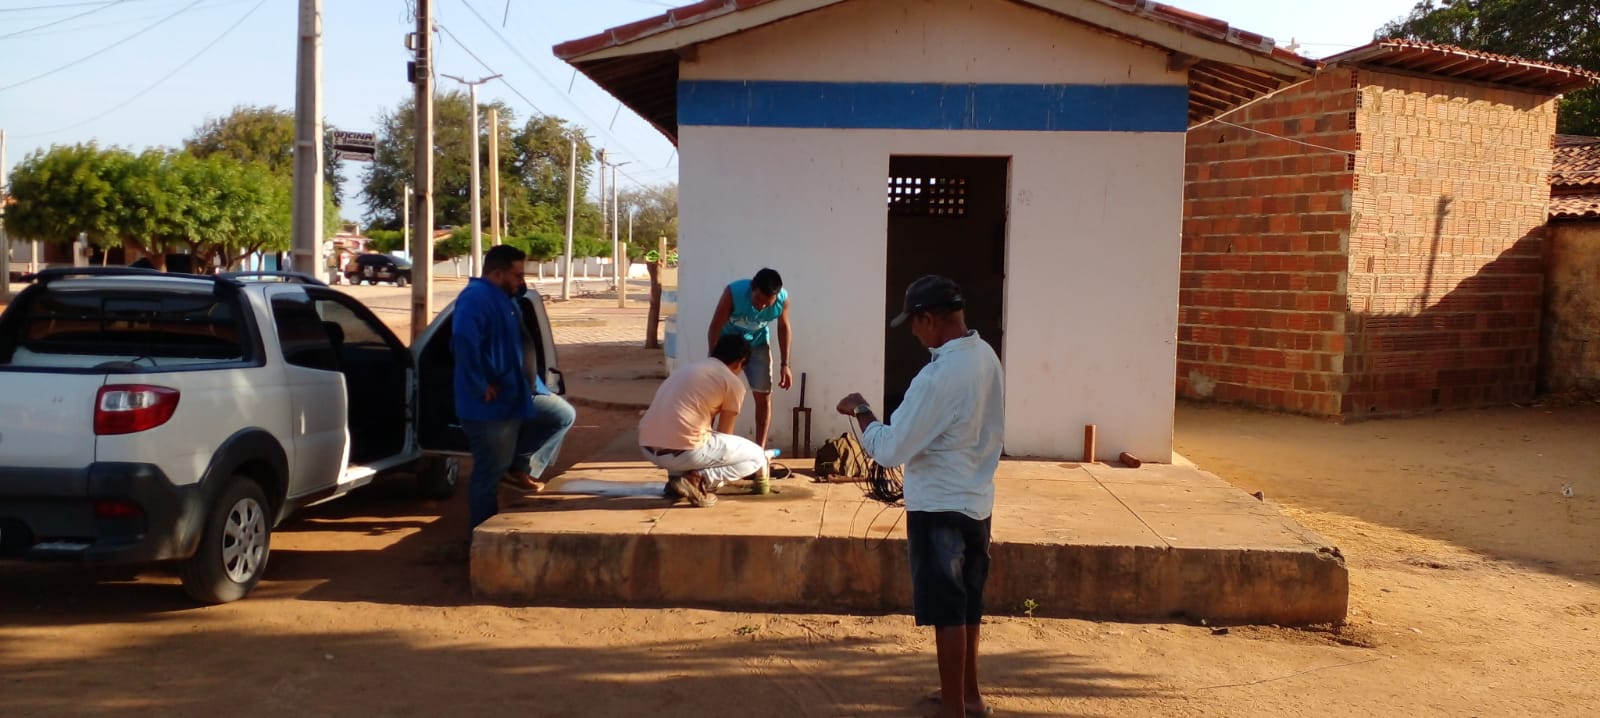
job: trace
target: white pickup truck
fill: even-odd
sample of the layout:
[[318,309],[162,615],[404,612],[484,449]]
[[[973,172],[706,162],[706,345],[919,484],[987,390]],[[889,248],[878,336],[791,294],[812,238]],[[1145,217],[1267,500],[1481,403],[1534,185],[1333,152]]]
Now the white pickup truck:
[[[240,599],[259,582],[267,562],[272,528],[298,508],[341,496],[388,470],[413,467],[423,496],[448,498],[458,479],[457,459],[468,450],[453,409],[450,307],[445,309],[409,349],[362,303],[307,276],[280,274],[194,276],[111,268],[45,271],[0,316],[0,557],[102,563],[178,562],[184,588],[196,601],[215,603]],[[522,301],[528,365],[557,393],[564,389],[543,304],[533,292]]]

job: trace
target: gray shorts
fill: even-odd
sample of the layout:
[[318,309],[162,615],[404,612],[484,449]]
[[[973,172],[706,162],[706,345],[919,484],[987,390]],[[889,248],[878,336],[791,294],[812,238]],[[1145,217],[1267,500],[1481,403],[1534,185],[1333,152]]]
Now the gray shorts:
[[752,391],[758,393],[771,393],[773,389],[773,351],[770,343],[751,346],[751,357],[744,368],[744,374]]

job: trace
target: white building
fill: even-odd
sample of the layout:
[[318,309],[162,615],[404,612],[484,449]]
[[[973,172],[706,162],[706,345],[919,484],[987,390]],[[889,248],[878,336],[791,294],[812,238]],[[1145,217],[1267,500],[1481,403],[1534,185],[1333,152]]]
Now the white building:
[[[1125,451],[1158,463],[1171,460],[1176,326],[1186,131],[1190,126],[1309,75],[1316,64],[1274,47],[1271,40],[1147,0],[710,0],[556,47],[555,51],[678,143],[680,158],[680,269],[677,357],[704,356],[707,324],[723,285],[768,266],[780,271],[792,296],[793,371],[807,373],[818,438],[840,433],[846,425],[830,411],[838,397],[855,389],[891,409],[927,356],[906,330],[887,330],[906,284],[923,273],[944,273],[964,286],[970,324],[996,347],[1007,370],[1006,452],[1013,456],[1079,458],[1085,424],[1097,424],[1102,457]],[[789,413],[798,391],[776,392],[772,444],[789,447]]]

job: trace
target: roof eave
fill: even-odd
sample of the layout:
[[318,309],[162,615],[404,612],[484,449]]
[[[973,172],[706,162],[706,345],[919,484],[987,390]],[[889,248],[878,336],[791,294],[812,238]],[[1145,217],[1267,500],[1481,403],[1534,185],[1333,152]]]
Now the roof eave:
[[[1562,94],[1600,84],[1600,75],[1582,69],[1543,62],[1479,52],[1446,45],[1388,40],[1377,40],[1367,45],[1322,59],[1325,65],[1353,65],[1370,69],[1413,73],[1510,87],[1551,94]],[[1463,61],[1480,63],[1484,66],[1498,66],[1512,72],[1487,78],[1461,75],[1459,63],[1450,65],[1451,73],[1442,72],[1442,68],[1411,68],[1385,63],[1389,57],[1407,53],[1419,53],[1459,56]]]
[[[1266,94],[1311,77],[1323,64],[1277,47],[1270,38],[1233,28],[1224,22],[1147,0],[1012,0],[1038,9],[1189,59],[1189,66],[1233,66],[1242,74],[1257,74],[1258,83],[1275,87],[1246,95],[1230,94],[1227,107],[1191,102],[1190,126],[1244,105]],[[677,57],[697,45],[822,9],[849,0],[705,0],[595,35],[555,46],[553,53],[592,79],[675,143],[677,142],[676,108],[649,107],[646,99],[624,91],[609,71],[634,58],[655,58],[655,63],[672,62],[675,77]]]

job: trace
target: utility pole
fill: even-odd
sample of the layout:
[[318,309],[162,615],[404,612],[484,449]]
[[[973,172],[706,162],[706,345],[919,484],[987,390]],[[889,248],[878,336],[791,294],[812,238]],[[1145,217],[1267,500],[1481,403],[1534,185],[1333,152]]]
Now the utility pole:
[[415,0],[417,28],[411,38],[414,60],[408,73],[415,89],[414,188],[414,201],[408,208],[413,214],[413,232],[408,245],[413,261],[413,279],[411,313],[411,337],[414,342],[432,321],[433,237],[433,67],[431,50],[433,25],[431,0]]
[[564,266],[562,270],[562,283],[561,298],[568,301],[571,297],[571,278],[573,245],[574,239],[574,223],[576,188],[577,144],[575,137],[570,142],[569,171],[567,178],[569,192],[565,228]]
[[0,129],[0,301],[10,302],[10,280],[11,242],[5,230],[4,219],[9,195],[8,191],[9,187],[6,159],[6,133],[5,129]]
[[500,205],[498,170],[498,127],[497,108],[491,107],[488,111],[488,151],[490,210],[489,214],[491,223],[494,229],[492,233],[492,245],[499,246],[502,242],[502,233],[501,229],[504,219],[501,214]]
[[468,86],[471,109],[471,144],[470,148],[471,176],[470,182],[471,188],[471,262],[469,276],[480,276],[482,272],[482,231],[479,144],[481,139],[477,99],[477,86],[500,77],[499,74],[470,81],[457,76],[445,74],[444,76]]
[[626,301],[625,272],[622,267],[627,261],[626,250],[620,241],[619,235],[620,225],[617,172],[619,167],[627,162],[612,164],[612,175],[611,179],[612,203],[613,272],[618,299],[618,308],[625,308]]
[[[636,207],[630,207],[628,218],[627,242],[618,246],[624,248],[631,247],[633,239],[633,227],[636,211]],[[621,285],[625,286],[628,271],[625,267],[622,271]],[[625,294],[619,294],[619,307],[625,307]],[[626,254],[626,248],[623,253]]]
[[608,235],[609,221],[607,188],[607,152],[603,147],[599,152],[598,161],[600,166],[599,179],[599,205],[601,221],[601,230],[599,239],[604,240]]
[[296,133],[294,159],[293,231],[291,267],[294,271],[316,274],[323,236],[323,137],[321,91],[321,0],[299,0],[299,44],[296,87]]

